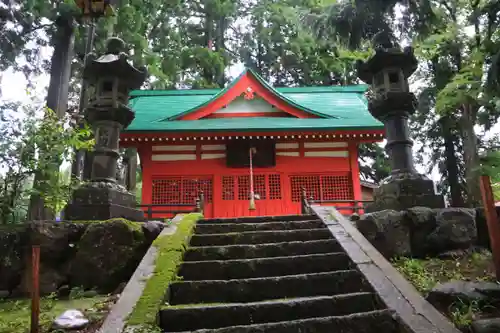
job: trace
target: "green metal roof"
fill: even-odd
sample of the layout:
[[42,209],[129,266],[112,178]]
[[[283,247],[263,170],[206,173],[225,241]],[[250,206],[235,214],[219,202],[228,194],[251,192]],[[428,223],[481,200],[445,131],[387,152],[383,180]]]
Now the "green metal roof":
[[130,106],[135,112],[135,118],[131,125],[127,128],[126,132],[136,132],[159,131],[171,132],[186,131],[226,131],[235,130],[240,131],[275,130],[320,130],[353,129],[382,129],[383,125],[369,114],[367,107],[367,102],[363,94],[367,90],[368,85],[320,87],[298,87],[276,88],[271,87],[257,75],[251,72],[264,85],[285,102],[305,111],[320,117],[320,119],[280,118],[272,117],[238,118],[222,118],[195,120],[175,120],[181,116],[187,114],[205,105],[224,94],[238,79],[234,80],[229,86],[223,89],[173,90],[137,90],[131,92]]

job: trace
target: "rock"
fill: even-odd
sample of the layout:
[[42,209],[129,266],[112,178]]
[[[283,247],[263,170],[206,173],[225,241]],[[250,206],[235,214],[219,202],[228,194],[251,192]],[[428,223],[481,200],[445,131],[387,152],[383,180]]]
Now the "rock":
[[56,318],[53,324],[53,329],[64,329],[73,330],[82,329],[88,325],[89,321],[83,314],[83,313],[77,310],[68,310]]
[[10,296],[10,292],[7,290],[0,290],[0,299],[2,299],[6,298]]
[[475,221],[475,209],[457,208],[436,209],[436,229],[427,236],[427,244],[430,254],[437,254],[448,251],[458,249],[467,249],[476,244],[477,237],[477,233]]
[[24,254],[26,250],[27,240],[27,225],[7,225],[0,228],[0,290],[13,291],[20,283],[25,263]]
[[428,237],[435,229],[437,224],[436,221],[436,211],[433,209],[425,207],[415,207],[408,209],[405,217],[410,228],[411,248],[412,256],[417,257],[426,257],[432,249],[428,241]]
[[149,221],[142,223],[142,228],[147,241],[151,243],[155,240],[164,228],[165,227],[165,223],[158,221]]
[[444,252],[437,255],[437,259],[438,258],[442,260],[455,260],[462,257],[467,256],[467,255],[472,252],[468,250],[459,249],[457,250],[453,250]]
[[78,245],[77,252],[71,263],[70,272],[70,285],[74,287],[82,287],[85,289],[90,289],[95,288],[104,292],[112,292],[120,283],[128,280],[143,256],[148,246],[140,224],[134,223],[119,219],[98,223],[91,223],[82,237]]
[[125,288],[127,284],[126,282],[122,282],[124,283],[120,283],[118,287],[114,290],[112,294],[121,294]]
[[360,216],[357,213],[353,213],[349,218],[350,221],[356,221],[360,220]]
[[[477,240],[477,245],[484,248],[491,250],[489,234],[484,208],[476,208],[476,218]],[[496,207],[498,222],[500,224],[500,207]]]
[[99,295],[97,291],[93,290],[87,290],[82,293],[82,297],[85,298],[91,298],[95,297]]
[[405,220],[405,212],[399,212],[391,210],[385,210],[363,215],[360,220],[355,223],[358,229],[377,249],[382,254],[389,259],[395,257],[407,256],[411,255],[410,236],[410,231]]
[[471,325],[471,329],[472,333],[499,333],[500,331],[500,318],[490,318],[488,319],[483,319],[474,321]]
[[69,297],[70,293],[71,293],[71,289],[69,285],[63,285],[58,289],[57,294],[58,298],[65,298]]
[[81,223],[57,222],[49,222],[37,221],[29,223],[29,240],[30,244],[36,244],[40,245],[40,257],[42,262],[46,265],[55,268],[60,267],[62,263],[68,261],[74,254],[74,244],[78,243],[86,228],[87,228],[87,224]]
[[[48,295],[53,293],[57,293],[59,288],[66,280],[66,276],[62,274],[58,270],[51,267],[42,263],[41,262],[39,269],[39,286],[41,295]],[[26,296],[30,295],[32,287],[32,276],[31,265],[27,265],[17,292],[22,295]]]
[[437,308],[443,311],[449,308],[449,306],[459,301],[468,303],[475,302],[491,304],[496,304],[500,299],[500,285],[495,283],[487,282],[452,281],[443,284],[439,284],[432,289],[427,296],[427,301],[428,301]]

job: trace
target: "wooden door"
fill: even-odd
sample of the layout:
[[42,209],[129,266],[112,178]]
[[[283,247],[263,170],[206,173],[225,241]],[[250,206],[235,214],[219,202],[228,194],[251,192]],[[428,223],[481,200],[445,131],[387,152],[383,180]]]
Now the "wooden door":
[[286,178],[283,174],[277,173],[256,173],[254,176],[254,192],[256,196],[256,210],[250,210],[250,175],[224,175],[221,177],[222,197],[215,209],[215,216],[220,217],[260,216],[279,215],[287,214],[287,198],[283,190]]

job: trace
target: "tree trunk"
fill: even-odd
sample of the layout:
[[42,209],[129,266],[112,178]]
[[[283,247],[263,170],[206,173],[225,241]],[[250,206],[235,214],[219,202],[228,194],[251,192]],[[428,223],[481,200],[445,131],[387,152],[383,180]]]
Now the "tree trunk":
[[[73,18],[69,15],[66,17],[60,16],[56,21],[57,29],[55,37],[54,49],[51,61],[51,75],[47,98],[47,107],[53,110],[60,118],[64,117],[67,110],[69,82],[71,71],[71,63],[73,58],[74,44],[74,33]],[[28,217],[29,220],[50,220],[55,217],[55,213],[45,207],[44,200],[40,194],[32,194],[30,198]],[[42,184],[44,180],[41,172],[36,172],[33,186],[34,190],[43,192]],[[58,172],[59,163],[54,163],[54,172]],[[56,162],[59,157],[55,156]]]
[[[205,1],[205,47],[207,47],[210,51],[212,50],[213,38],[213,18],[211,14],[211,9],[207,4],[208,1]],[[203,68],[203,77],[208,84],[212,84],[214,80],[212,73],[213,73],[211,68]]]
[[465,166],[465,174],[467,189],[467,202],[468,206],[473,207],[481,201],[481,195],[479,183],[480,170],[479,169],[479,158],[477,148],[477,137],[475,133],[474,128],[477,110],[476,106],[469,104],[464,104],[462,116],[460,120],[462,134]]
[[[219,19],[217,30],[215,45],[216,51],[221,55],[225,57],[225,32],[227,28],[227,22],[226,18],[223,14]],[[222,68],[216,72],[216,79],[219,87],[223,88],[225,84],[225,68]]]
[[463,207],[464,205],[460,183],[458,166],[458,162],[455,150],[455,137],[452,132],[452,120],[449,115],[444,117],[440,119],[445,149],[445,162],[448,175],[448,182],[450,187],[451,199],[451,206],[456,207]]

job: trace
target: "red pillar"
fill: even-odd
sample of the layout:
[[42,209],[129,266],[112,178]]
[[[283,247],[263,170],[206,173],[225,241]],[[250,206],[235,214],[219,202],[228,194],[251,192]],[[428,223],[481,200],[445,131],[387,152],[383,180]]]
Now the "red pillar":
[[497,281],[500,281],[500,225],[498,222],[498,218],[494,201],[493,191],[492,190],[490,178],[489,176],[483,175],[480,180],[480,182],[482,197],[488,229],[495,268]]
[[[361,188],[360,177],[358,157],[358,142],[350,142],[349,145],[349,156],[351,175],[353,191],[353,196],[355,201],[362,201],[362,192]],[[360,211],[356,211],[355,209],[354,213],[363,213]],[[355,203],[355,207],[359,204]]]
[[140,157],[140,161],[142,165],[142,204],[152,204],[152,181],[153,163],[151,159],[152,157],[152,150],[151,146],[139,146],[138,150]]

